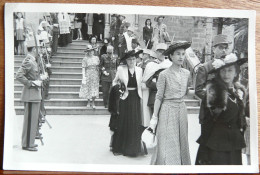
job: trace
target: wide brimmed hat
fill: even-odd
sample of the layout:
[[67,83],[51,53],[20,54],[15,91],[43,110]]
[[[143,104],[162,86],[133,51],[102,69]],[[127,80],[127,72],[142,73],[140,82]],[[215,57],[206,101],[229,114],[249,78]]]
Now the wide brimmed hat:
[[227,55],[222,59],[215,59],[213,63],[212,64],[212,65],[214,69],[210,71],[209,70],[209,74],[218,72],[220,70],[226,67],[230,67],[229,66],[237,64],[239,66],[240,66],[249,60],[247,59],[249,58],[242,58],[238,59],[238,58],[234,53],[230,53],[232,54]]
[[181,48],[185,49],[185,50],[191,46],[191,42],[185,41],[175,41],[177,42],[173,42],[169,47],[163,54],[163,55],[167,56],[171,54],[177,49]]
[[167,44],[163,43],[158,43],[155,47],[155,51],[158,50],[167,50],[168,47]]
[[128,27],[127,30],[130,31],[134,32],[134,28],[132,27]]
[[125,61],[127,61],[125,60],[131,57],[135,57],[139,56],[139,54],[143,53],[143,50],[140,50],[136,52],[135,50],[131,50],[131,51],[126,52],[124,56],[120,61],[120,62]]
[[157,60],[158,56],[155,52],[151,50],[150,52],[150,56],[156,58]]
[[216,35],[213,39],[213,47],[218,45],[221,44],[231,44],[231,41],[228,40],[228,36],[227,35],[219,34],[220,35]]
[[96,48],[89,44],[90,45],[87,45],[85,50],[84,51],[84,52],[88,52],[92,50],[95,50]]
[[157,17],[156,16],[154,20],[155,20],[157,23],[159,18],[163,18],[164,20],[165,16],[161,15]]

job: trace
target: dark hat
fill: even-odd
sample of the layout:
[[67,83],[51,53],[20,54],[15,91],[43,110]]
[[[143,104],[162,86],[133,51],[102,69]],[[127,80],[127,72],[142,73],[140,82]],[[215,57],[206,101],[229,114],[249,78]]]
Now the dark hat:
[[240,66],[249,60],[247,59],[249,58],[242,58],[238,59],[236,55],[233,53],[230,54],[223,57],[225,58],[219,59],[215,59],[213,63],[212,64],[212,65],[214,69],[210,71],[209,70],[209,74],[218,72],[219,70],[232,65],[237,64],[239,66]]
[[133,38],[132,40],[132,44],[133,43],[140,45],[137,39],[135,38]]
[[116,14],[112,14],[111,17],[117,17],[117,15]]
[[227,35],[219,34],[220,35],[216,35],[213,39],[213,47],[217,46],[215,45],[224,44],[230,44],[232,43],[228,40],[228,36]]
[[96,38],[97,40],[97,36],[95,35],[91,35],[89,38],[89,42],[91,42],[92,38]]
[[86,46],[86,50],[83,52],[88,52],[92,50],[95,50],[96,48],[89,44]]
[[185,50],[191,46],[191,42],[185,41],[175,41],[177,42],[173,42],[163,54],[163,55],[167,56],[174,52],[175,50],[181,48],[185,49]]
[[121,62],[126,61],[126,59],[127,59],[134,56],[135,57],[139,56],[139,53],[140,55],[143,51],[144,50],[140,50],[136,52],[135,50],[131,50],[131,51],[126,52],[124,56],[120,61]]

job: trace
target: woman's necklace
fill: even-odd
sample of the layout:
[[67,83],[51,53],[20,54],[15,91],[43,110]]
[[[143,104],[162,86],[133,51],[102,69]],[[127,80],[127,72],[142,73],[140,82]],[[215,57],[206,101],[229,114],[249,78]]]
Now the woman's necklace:
[[131,75],[132,79],[133,78],[134,72],[134,68],[130,68],[132,69],[129,68],[129,71]]

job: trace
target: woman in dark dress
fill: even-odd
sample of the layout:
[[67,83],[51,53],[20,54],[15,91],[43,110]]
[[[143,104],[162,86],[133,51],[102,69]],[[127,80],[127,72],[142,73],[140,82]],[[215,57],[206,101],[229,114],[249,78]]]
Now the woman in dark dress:
[[215,73],[216,75],[214,79],[207,83],[206,90],[205,105],[205,118],[202,125],[201,134],[197,142],[200,144],[196,160],[196,165],[242,165],[242,159],[241,150],[246,146],[243,135],[245,128],[246,130],[244,99],[246,95],[246,92],[242,85],[238,83],[240,68],[239,66],[244,63],[247,59],[237,59],[236,54],[228,54],[223,60],[219,59],[215,60],[212,64],[214,68],[210,73]]
[[119,66],[116,75],[115,79],[113,81],[113,86],[118,85],[116,84],[123,83],[127,87],[119,102],[119,115],[118,128],[114,135],[114,139],[112,145],[112,150],[114,154],[122,154],[125,156],[129,156],[133,157],[144,154],[144,149],[143,145],[141,141],[141,131],[140,127],[142,123],[141,116],[141,104],[142,92],[141,87],[142,73],[142,69],[136,66],[136,57],[140,53],[136,53],[133,49],[132,51],[128,52],[123,59],[127,64]]
[[153,33],[153,26],[152,28],[151,24],[152,26],[151,19],[146,19],[145,24],[145,26],[143,28],[143,39],[145,43],[145,44],[147,47],[147,49],[151,49],[152,47],[152,43],[151,41]]

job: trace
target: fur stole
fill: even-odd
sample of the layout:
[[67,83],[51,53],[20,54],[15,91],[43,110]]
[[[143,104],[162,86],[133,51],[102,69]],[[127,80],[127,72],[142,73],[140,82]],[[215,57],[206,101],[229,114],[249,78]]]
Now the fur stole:
[[228,89],[224,82],[216,78],[213,79],[207,83],[206,88],[206,105],[214,119],[215,120],[217,120],[218,116],[224,111],[227,109],[228,98],[232,98],[230,96],[234,97],[238,105],[239,113],[239,125],[243,131],[246,127],[245,116],[245,104],[246,100],[247,92],[243,85],[238,82],[234,83],[234,88],[232,89]]

